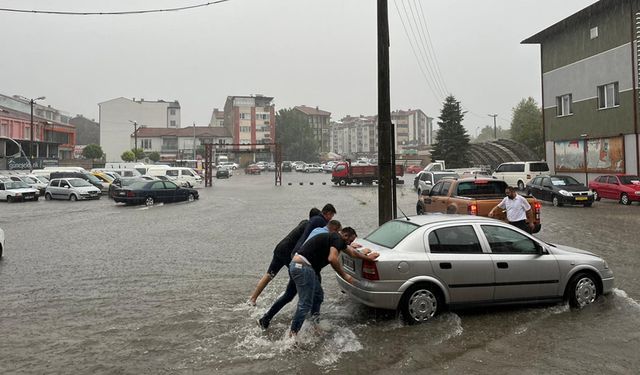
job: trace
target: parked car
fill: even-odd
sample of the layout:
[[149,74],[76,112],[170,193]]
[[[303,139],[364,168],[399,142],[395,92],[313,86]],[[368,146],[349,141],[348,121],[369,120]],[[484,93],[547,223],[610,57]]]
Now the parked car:
[[267,168],[268,163],[264,161],[259,161],[254,164],[259,167],[261,171],[265,171]]
[[180,187],[174,183],[169,181],[157,181],[138,181],[134,182],[128,186],[118,189],[114,193],[114,200],[116,203],[135,204],[139,204],[143,203],[147,206],[151,206],[157,202],[161,202],[166,203],[182,201],[193,201],[199,198],[198,190],[191,188]]
[[500,164],[492,175],[495,178],[503,180],[510,186],[516,187],[520,190],[524,190],[527,183],[535,176],[549,173],[549,168],[547,163],[542,161],[526,161],[522,162],[511,162]]
[[582,205],[585,207],[591,207],[594,200],[593,192],[589,188],[572,177],[561,175],[554,175],[550,176],[539,176],[532,179],[526,186],[527,194],[539,199],[552,202],[554,206],[561,206],[565,204]]
[[267,163],[267,170],[270,171],[275,171],[276,169],[276,163],[274,162],[271,162]]
[[320,173],[323,171],[322,167],[318,164],[313,163],[311,164],[305,164],[303,171],[306,173]]
[[423,215],[386,222],[358,243],[380,254],[376,262],[352,258],[343,252],[340,256],[343,270],[354,278],[352,285],[337,275],[339,287],[355,301],[377,308],[400,310],[403,317],[410,324],[428,321],[446,307],[455,308],[460,306],[567,301],[573,307],[580,308],[595,302],[600,295],[610,293],[614,286],[614,275],[605,260],[589,252],[561,245],[546,243],[509,224],[493,219],[467,215]]
[[147,180],[147,179],[143,177],[147,177],[151,179],[149,180],[153,180],[157,179],[150,176],[139,176],[135,177],[124,177],[116,178],[112,183],[109,188],[109,197],[112,198],[114,193],[118,188],[122,188],[130,185],[134,182],[142,180]]
[[50,179],[69,178],[79,178],[84,180],[88,182],[102,191],[107,191],[108,191],[108,185],[106,190],[104,186],[102,181],[92,174],[86,172],[69,170],[70,171],[56,171],[50,173]]
[[303,172],[306,164],[305,162],[295,162],[294,165],[295,171],[298,172]]
[[336,164],[337,163],[333,161],[329,161],[322,165],[322,168],[325,173],[332,173],[333,169]]
[[42,195],[44,194],[44,191],[48,183],[44,183],[38,179],[37,178],[25,175],[13,175],[8,177],[10,178],[9,179],[13,181],[21,181],[25,183],[30,187],[38,190],[39,194]]
[[4,232],[0,227],[0,258],[2,257],[5,245],[5,237]]
[[600,176],[589,183],[589,187],[594,193],[595,200],[600,200],[601,198],[617,200],[622,204],[627,205],[631,204],[632,201],[640,201],[640,176],[630,175],[618,174],[616,175],[608,175]]
[[289,161],[283,161],[282,164],[282,171],[285,172],[291,172],[292,170],[292,163]]
[[255,164],[249,164],[245,169],[245,174],[260,174],[261,172],[261,171],[260,167]]
[[217,179],[224,178],[229,178],[230,176],[230,170],[228,167],[224,166],[217,168],[216,173],[216,177]]
[[[418,196],[424,193],[428,193],[435,184],[442,179],[447,178],[458,178],[459,176],[456,172],[440,171],[423,171],[416,176]],[[415,186],[415,180],[414,183]]]
[[23,201],[29,200],[33,201],[37,201],[39,197],[39,193],[38,190],[31,187],[27,183],[20,181],[16,181],[7,180],[0,182],[0,200],[4,200],[8,202]]
[[417,165],[410,165],[406,167],[405,172],[408,173],[412,174],[416,174],[423,170],[423,169],[421,166]]
[[100,199],[101,195],[101,190],[82,178],[52,178],[50,181],[45,191],[45,200],[60,199],[73,201],[91,199]]
[[217,168],[225,167],[235,170],[239,168],[239,165],[236,163],[228,161],[222,161],[224,162],[220,162],[217,166]]

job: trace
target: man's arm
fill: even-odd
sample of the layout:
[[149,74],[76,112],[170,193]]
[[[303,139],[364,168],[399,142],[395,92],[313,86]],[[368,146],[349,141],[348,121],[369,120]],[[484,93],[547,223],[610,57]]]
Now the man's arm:
[[348,245],[345,251],[348,255],[354,258],[358,258],[363,260],[367,260],[374,261],[378,258],[379,254],[380,253],[374,252],[373,253],[370,249],[366,248],[362,250],[359,251],[354,249],[353,248],[352,246]]
[[349,275],[345,273],[341,266],[338,258],[339,256],[339,252],[336,247],[330,247],[330,252],[328,260],[332,267],[339,276],[346,281],[351,284],[353,283],[353,278]]
[[504,209],[504,197],[498,205],[497,205],[489,212],[488,217],[494,217],[496,209]]

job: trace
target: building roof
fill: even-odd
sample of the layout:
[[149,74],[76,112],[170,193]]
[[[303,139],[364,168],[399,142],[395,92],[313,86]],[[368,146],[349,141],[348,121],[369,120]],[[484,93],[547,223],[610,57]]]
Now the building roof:
[[326,116],[330,116],[332,112],[329,112],[321,110],[317,107],[315,107],[315,108],[302,105],[301,106],[297,106],[293,108],[302,112],[307,115]]
[[[26,113],[9,108],[4,106],[0,106],[0,117],[5,117],[30,122],[31,118],[30,113]],[[33,121],[35,124],[40,123],[44,123],[53,124],[56,126],[71,128],[75,128],[75,125],[70,123],[69,124],[40,117],[34,114]]]
[[[138,137],[194,137],[194,127],[188,127],[175,129],[171,128],[142,127],[138,129]],[[231,138],[232,136],[227,128],[222,127],[196,126],[195,129],[195,137],[226,137]],[[133,132],[130,136],[133,137]]]
[[119,97],[111,99],[98,103],[98,105],[99,105],[113,101],[118,100],[124,100],[133,102],[138,103],[144,103],[157,104],[161,103],[164,104],[168,104],[169,109],[170,108],[180,108],[180,104],[177,100],[173,101],[167,101],[160,99],[153,101],[144,100],[143,98],[136,100],[136,98],[129,99],[124,97]]
[[619,0],[601,0],[564,19],[549,27],[522,41],[521,44],[541,44],[547,38],[562,32],[566,29],[571,27],[584,19],[587,19],[593,15],[607,10],[612,4],[610,3],[621,1]]

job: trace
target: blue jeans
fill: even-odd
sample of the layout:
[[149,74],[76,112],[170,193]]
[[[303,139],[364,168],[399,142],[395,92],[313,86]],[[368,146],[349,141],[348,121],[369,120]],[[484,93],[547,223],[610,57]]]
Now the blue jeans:
[[319,314],[320,306],[323,301],[323,291],[318,276],[312,267],[293,262],[290,263],[290,275],[295,284],[299,298],[298,305],[291,324],[291,332],[296,333],[299,331],[308,313],[311,313],[312,317],[316,319]]
[[268,325],[275,315],[286,305],[294,299],[297,293],[296,287],[289,271],[289,280],[284,293],[280,295],[274,303],[267,312],[263,315],[262,320]]

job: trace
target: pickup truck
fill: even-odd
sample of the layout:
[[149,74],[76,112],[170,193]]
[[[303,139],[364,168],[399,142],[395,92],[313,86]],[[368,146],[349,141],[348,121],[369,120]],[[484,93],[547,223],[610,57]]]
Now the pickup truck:
[[[336,185],[345,186],[345,185],[362,183],[364,185],[369,185],[378,180],[379,178],[379,167],[376,165],[357,165],[346,162],[339,162],[334,167],[332,173],[332,182]],[[404,180],[398,180],[397,177],[401,177],[405,174],[402,165],[397,165],[395,170],[397,183],[402,184]]]
[[[419,197],[416,208],[418,214],[431,213],[467,214],[487,217],[489,213],[505,196],[505,191],[508,185],[505,181],[488,178],[462,178],[460,179],[447,179],[437,182],[429,192],[424,192]],[[525,196],[532,208],[535,226],[533,233],[538,233],[541,228],[540,213],[541,203],[532,196]],[[506,222],[506,214],[503,210],[499,210],[495,218]]]

